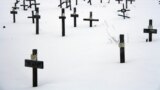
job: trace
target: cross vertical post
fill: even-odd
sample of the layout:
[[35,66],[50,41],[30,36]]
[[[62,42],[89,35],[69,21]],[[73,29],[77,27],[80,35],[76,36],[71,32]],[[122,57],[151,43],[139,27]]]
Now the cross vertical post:
[[76,5],[78,5],[78,0],[76,0]]
[[35,23],[34,16],[34,11],[32,11],[32,16],[27,17],[30,18],[32,18],[32,23]]
[[[35,67],[32,68],[33,70],[32,69],[33,73],[33,87],[37,87],[37,81],[38,83],[37,74],[37,68]],[[33,49],[31,57],[31,60],[33,60],[37,61],[37,49]]]
[[124,39],[124,35],[122,34],[120,34],[120,41],[119,45],[120,49],[120,63],[125,63],[125,48]]
[[14,9],[9,13],[12,14],[13,14],[13,23],[17,22],[16,21],[16,16],[15,16],[18,12],[14,10],[16,9]]
[[62,37],[66,36],[65,35],[65,21],[66,17],[65,14],[65,10],[66,9],[62,8],[62,15],[58,17],[60,18],[58,19],[62,19]]
[[74,27],[78,26],[77,25],[77,17],[79,17],[78,13],[77,15],[76,13],[76,9],[75,7],[72,15],[71,13],[71,17],[75,18],[74,19]]

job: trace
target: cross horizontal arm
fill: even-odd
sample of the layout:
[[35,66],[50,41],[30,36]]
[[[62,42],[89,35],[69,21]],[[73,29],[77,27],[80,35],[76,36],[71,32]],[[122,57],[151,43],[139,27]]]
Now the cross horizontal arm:
[[153,33],[157,34],[157,29],[144,29],[144,33]]
[[27,59],[25,61],[25,66],[28,67],[32,67],[36,68],[43,69],[43,61],[35,61]]
[[99,19],[82,19],[85,21],[99,21]]

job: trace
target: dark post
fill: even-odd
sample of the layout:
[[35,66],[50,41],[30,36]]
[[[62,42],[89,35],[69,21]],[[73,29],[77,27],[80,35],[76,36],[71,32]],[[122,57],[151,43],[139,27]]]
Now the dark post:
[[[38,83],[37,85],[38,82],[38,80],[37,76],[38,78],[37,73],[37,68],[35,67],[32,68],[33,70],[32,69],[33,73],[33,87],[37,87]],[[31,57],[31,60],[33,60],[37,61],[38,60],[37,57],[37,49],[33,49]]]
[[122,34],[120,34],[120,41],[119,45],[120,49],[120,63],[125,63],[125,48],[124,39],[124,35]]
[[78,0],[76,0],[76,5],[78,5]]
[[39,34],[39,23],[40,15],[36,14],[38,15],[35,15],[36,21],[36,34]]
[[77,20],[77,16],[78,18],[79,16],[80,15],[76,14],[76,9],[75,7],[72,15],[71,13],[71,17],[75,18],[74,19],[74,27],[78,26],[77,25],[77,22],[76,24]]
[[102,4],[102,0],[100,1]]
[[38,12],[39,14],[39,8],[37,6],[35,10],[37,14]]
[[[149,29],[153,29],[152,23],[152,19],[150,19],[149,22],[149,26],[148,27]],[[149,33],[149,42],[153,41],[152,40],[152,33]]]
[[126,10],[128,7],[128,0],[126,0]]
[[71,0],[69,0],[69,5],[71,11],[72,9],[72,7]]
[[62,35],[64,38],[65,34],[65,21],[66,17],[65,14],[65,10],[66,9],[62,8],[62,15],[58,17],[60,18],[58,19],[62,19]]
[[[90,18],[92,18],[92,12],[90,12]],[[92,27],[92,21],[90,21],[90,27]]]
[[17,22],[16,21],[16,17],[15,16],[18,12],[14,10],[16,9],[14,9],[9,13],[13,14],[13,23]]

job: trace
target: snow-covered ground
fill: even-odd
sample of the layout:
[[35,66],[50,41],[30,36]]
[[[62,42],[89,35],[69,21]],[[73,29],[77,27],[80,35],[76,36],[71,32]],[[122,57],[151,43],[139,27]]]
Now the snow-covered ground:
[[[74,12],[66,8],[66,37],[61,37],[61,20],[58,18],[61,14],[61,9],[57,7],[60,1],[52,0],[36,0],[41,3],[40,8],[40,13],[41,17],[40,22],[40,34],[35,36],[35,24],[32,24],[31,19],[26,18],[31,15],[31,8],[27,11],[23,11],[23,8],[21,6],[16,17],[16,22],[14,25],[12,22],[12,15],[10,14],[11,8],[14,4],[15,0],[1,0],[0,5],[0,11],[1,12],[0,19],[0,90],[160,90],[160,35],[159,31],[160,27],[160,21],[159,16],[160,10],[160,5],[158,4],[158,0],[137,0],[131,6],[129,3],[129,9],[132,10],[127,13],[132,18],[128,19],[124,19],[118,16],[117,10],[122,9],[122,4],[123,3],[119,4],[113,0],[108,4],[106,0],[101,5],[100,0],[92,0],[93,5],[91,6],[82,0],[79,0],[79,5],[75,7],[77,7],[77,12],[79,15],[77,22],[78,27],[74,28],[73,25],[73,18],[70,17],[70,14]],[[30,59],[30,54],[32,53],[32,49],[38,49],[38,60],[44,61],[44,70],[38,70],[39,87],[33,88],[32,86],[32,69],[24,66],[24,59]],[[126,63],[120,64],[118,43],[119,39],[119,34],[125,34],[126,58]],[[153,19],[153,27],[158,29],[158,34],[153,34],[153,42],[148,43],[144,41],[148,38],[148,34],[143,34],[143,29],[148,27],[149,19]],[[98,22],[93,22],[94,27],[90,28],[89,26],[89,22],[83,21],[83,18],[89,17],[89,12],[93,10],[93,18],[97,18],[101,20]],[[75,6],[75,2],[72,0],[73,7]],[[4,25],[7,28],[3,28]]]

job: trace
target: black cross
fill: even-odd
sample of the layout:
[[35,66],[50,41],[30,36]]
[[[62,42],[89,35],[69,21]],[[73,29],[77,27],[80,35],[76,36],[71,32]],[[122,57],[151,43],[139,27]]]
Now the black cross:
[[125,15],[126,12],[129,11],[131,11],[126,9],[125,8],[123,3],[123,7],[120,11],[119,9],[118,12],[122,12],[124,14],[122,15],[119,14],[118,16],[122,16],[125,20],[125,18],[130,18],[130,17]]
[[38,85],[38,75],[37,68],[42,69],[44,68],[43,61],[38,61],[37,58],[37,50],[35,49],[33,49],[31,57],[35,57],[35,60],[34,58],[30,60],[29,59],[25,59],[25,66],[28,67],[32,67],[33,73],[33,87],[37,87]]
[[120,49],[120,63],[125,63],[125,48],[124,39],[124,35],[122,34],[120,34],[120,41],[119,45]]
[[14,8],[11,12],[10,10],[10,14],[13,14],[13,23],[17,22],[16,21],[16,17],[14,16],[19,12],[15,11],[15,10]]
[[36,35],[39,34],[39,21],[40,17],[39,13],[35,13],[37,14],[33,15],[33,18],[37,19],[36,20]]
[[62,19],[62,37],[66,36],[65,35],[65,21],[66,17],[65,14],[65,10],[66,9],[62,8],[62,15],[58,17],[60,18],[58,19]]
[[92,12],[90,12],[90,17],[88,19],[84,18],[83,20],[85,21],[89,21],[90,23],[90,27],[92,27],[93,20],[94,21],[99,21],[99,19],[93,19],[92,16]]
[[74,19],[74,27],[78,26],[77,25],[76,20],[78,19],[76,18],[80,16],[77,14],[76,13],[76,9],[75,7],[72,15],[71,13],[71,17],[75,18]]
[[25,4],[25,0],[23,0],[23,4],[20,6],[23,6],[23,10],[27,11],[25,10],[27,10],[26,7],[29,6]]
[[118,3],[119,5],[121,1],[122,1],[124,0],[115,0],[119,2]]
[[35,22],[34,17],[34,11],[32,11],[32,16],[27,17],[30,18],[32,18],[32,23],[34,23]]
[[149,42],[153,41],[152,40],[152,34],[157,34],[157,29],[153,29],[152,22],[151,18],[149,21],[149,24],[148,29],[144,29],[144,33],[148,33],[149,35]]

